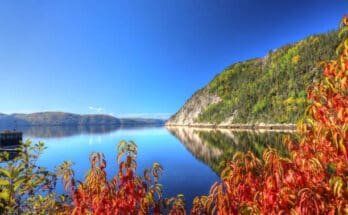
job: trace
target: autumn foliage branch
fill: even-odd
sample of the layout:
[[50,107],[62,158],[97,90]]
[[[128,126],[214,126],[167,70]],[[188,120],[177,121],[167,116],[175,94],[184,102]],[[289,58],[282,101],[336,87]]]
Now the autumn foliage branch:
[[[191,211],[192,214],[316,214],[348,214],[348,78],[348,41],[346,38],[337,49],[338,59],[322,63],[324,78],[309,88],[308,93],[308,98],[310,102],[305,118],[298,126],[298,130],[301,137],[298,142],[289,138],[284,141],[290,153],[290,158],[281,157],[276,150],[270,148],[264,151],[262,161],[250,153],[236,153],[222,174],[222,182],[215,183],[212,187],[209,195],[195,198],[193,207]],[[343,18],[339,36],[343,38],[348,30],[348,17]]]

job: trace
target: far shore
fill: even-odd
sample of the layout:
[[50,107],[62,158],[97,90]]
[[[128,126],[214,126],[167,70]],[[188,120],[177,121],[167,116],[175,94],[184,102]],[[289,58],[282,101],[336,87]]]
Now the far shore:
[[169,127],[183,127],[198,128],[217,129],[221,129],[242,130],[257,130],[278,131],[286,131],[291,132],[296,131],[296,124],[266,124],[262,123],[258,124],[227,124],[229,125],[221,124],[174,124],[168,123],[164,126]]

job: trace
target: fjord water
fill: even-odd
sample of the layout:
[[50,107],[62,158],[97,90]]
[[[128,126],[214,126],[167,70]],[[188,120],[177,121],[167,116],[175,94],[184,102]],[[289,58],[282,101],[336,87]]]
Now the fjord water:
[[[146,167],[150,167],[155,162],[160,163],[164,169],[164,173],[160,178],[160,182],[163,186],[163,193],[165,197],[175,196],[181,193],[185,195],[187,205],[191,205],[194,196],[207,194],[212,184],[219,180],[219,174],[223,161],[231,158],[236,151],[244,151],[251,150],[259,156],[266,147],[271,146],[276,148],[286,156],[286,151],[281,143],[285,133],[273,132],[260,133],[256,132],[233,132],[229,130],[213,130],[186,128],[172,127],[167,129],[163,127],[136,127],[130,128],[102,127],[30,127],[23,129],[24,135],[24,139],[30,139],[35,142],[40,141],[44,142],[47,148],[42,155],[39,161],[39,164],[46,167],[51,170],[66,160],[71,160],[74,164],[73,168],[77,179],[82,180],[89,167],[89,155],[93,152],[102,152],[105,156],[107,163],[107,171],[109,178],[115,175],[118,167],[116,159],[117,143],[122,140],[131,140],[135,141],[138,147],[137,166],[138,164],[138,174],[142,175]],[[57,192],[63,192],[62,185],[58,183]]]

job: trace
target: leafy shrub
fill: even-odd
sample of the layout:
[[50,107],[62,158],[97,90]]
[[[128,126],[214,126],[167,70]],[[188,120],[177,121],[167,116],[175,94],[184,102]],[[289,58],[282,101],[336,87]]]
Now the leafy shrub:
[[2,153],[1,156],[0,161],[6,161],[6,165],[3,165],[0,169],[0,214],[31,214],[35,212],[39,214],[51,214],[54,212],[60,211],[60,209],[64,203],[64,196],[59,196],[53,192],[56,184],[56,175],[46,170],[45,168],[37,166],[36,161],[44,150],[44,146],[42,142],[34,144],[28,140],[20,146],[19,151],[15,154],[12,160],[9,153]]
[[[91,168],[88,172],[83,182],[77,182],[74,178],[74,173],[71,168],[71,163],[66,162],[57,169],[58,175],[62,177],[67,191],[72,200],[72,204],[66,208],[65,213],[70,214],[138,214],[147,214],[151,213],[158,214],[165,211],[170,206],[169,214],[181,214],[185,213],[183,196],[179,195],[175,198],[166,199],[162,198],[162,187],[158,182],[159,177],[162,172],[162,168],[158,163],[154,163],[152,168],[147,168],[144,172],[144,176],[137,176],[136,173],[137,162],[136,164],[137,149],[136,144],[131,141],[121,141],[118,145],[118,153],[117,160],[119,164],[118,174],[109,181],[107,178],[106,167],[106,162],[102,153],[94,153],[90,156]],[[124,160],[120,159],[125,156]]]
[[[307,110],[305,120],[298,125],[299,132],[302,136],[298,142],[289,138],[285,142],[290,154],[289,158],[280,156],[277,150],[270,148],[264,151],[262,160],[256,157],[252,152],[242,153],[236,153],[221,175],[222,181],[214,184],[208,196],[196,197],[194,201],[194,206],[191,211],[192,214],[322,214],[348,214],[348,87],[348,40],[344,40],[337,50],[339,54],[337,60],[322,63],[324,74],[324,78],[309,88],[308,97],[310,104]],[[340,35],[348,31],[348,16],[343,19],[343,26]]]
[[[102,153],[94,153],[90,156],[91,168],[82,182],[75,180],[71,162],[66,161],[52,173],[41,167],[37,166],[36,161],[44,149],[44,145],[41,142],[34,144],[29,140],[22,144],[17,155],[10,161],[8,153],[2,154],[2,161],[6,161],[6,165],[0,168],[0,210],[1,214],[74,214],[82,215],[89,214],[146,214],[152,213],[157,214],[166,212],[170,214],[185,214],[185,204],[183,195],[179,195],[174,198],[162,198],[162,186],[157,182],[162,172],[162,168],[158,163],[154,163],[153,167],[145,170],[143,176],[136,176],[136,163],[137,147],[133,141],[128,142],[122,141],[118,144],[118,153],[117,160],[119,164],[119,172],[109,181],[107,178],[106,169],[106,162]],[[67,195],[59,195],[54,192],[57,177],[62,179]]]

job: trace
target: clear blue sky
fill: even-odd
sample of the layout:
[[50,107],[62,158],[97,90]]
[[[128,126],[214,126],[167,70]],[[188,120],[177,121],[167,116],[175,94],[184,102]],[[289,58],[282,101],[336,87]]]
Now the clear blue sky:
[[117,116],[165,117],[177,111],[194,92],[206,84],[225,67],[235,62],[251,58],[264,56],[269,50],[303,38],[311,34],[323,32],[336,28],[340,19],[348,10],[348,1],[344,0],[193,0],[114,0],[110,1],[90,0],[7,0],[0,0],[0,112],[9,113],[17,112],[62,111],[81,113],[112,113]]

